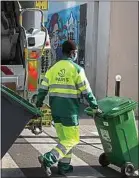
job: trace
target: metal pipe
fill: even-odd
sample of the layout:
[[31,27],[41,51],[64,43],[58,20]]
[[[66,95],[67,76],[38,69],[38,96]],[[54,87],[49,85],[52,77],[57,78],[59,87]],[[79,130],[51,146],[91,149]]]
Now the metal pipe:
[[121,79],[121,75],[116,75],[115,80],[116,80],[115,85],[115,96],[118,96],[119,98],[120,94],[120,85]]

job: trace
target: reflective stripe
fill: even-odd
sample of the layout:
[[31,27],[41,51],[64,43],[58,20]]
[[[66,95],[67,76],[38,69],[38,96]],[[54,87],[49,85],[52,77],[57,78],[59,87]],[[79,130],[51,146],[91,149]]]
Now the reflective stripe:
[[41,89],[48,90],[48,86],[42,85],[40,85],[40,87]]
[[59,93],[55,92],[51,92],[50,91],[49,96],[55,96],[67,98],[80,98],[80,95],[78,94],[71,94]]
[[58,161],[60,157],[60,154],[56,149],[52,149],[51,152],[56,158]]
[[58,160],[61,158],[59,157],[64,157],[66,155],[67,151],[66,147],[61,144],[58,144],[55,148],[51,150],[51,152],[56,158]]
[[63,158],[58,162],[62,163],[65,163],[70,164],[71,160],[71,158],[63,157],[65,158]]
[[43,81],[47,83],[49,82],[49,79],[45,77],[42,77]]
[[77,90],[75,86],[71,85],[65,85],[57,84],[54,84],[50,85],[50,88],[56,88],[69,89]]
[[[60,88],[50,88],[49,92],[52,93],[66,94],[68,94],[77,95],[81,93],[81,91],[79,90],[66,89]],[[82,89],[84,90],[87,88]]]
[[72,149],[66,154],[68,155],[64,155],[66,156],[62,158],[59,162],[63,163],[67,163],[70,164],[72,155]]
[[89,93],[89,89],[85,89],[87,90],[82,91],[82,94],[86,94]]
[[59,144],[55,147],[61,150],[64,155],[68,152],[67,151],[66,147],[61,144]]
[[76,84],[76,85],[78,89],[86,85],[86,82],[84,81],[78,84]]

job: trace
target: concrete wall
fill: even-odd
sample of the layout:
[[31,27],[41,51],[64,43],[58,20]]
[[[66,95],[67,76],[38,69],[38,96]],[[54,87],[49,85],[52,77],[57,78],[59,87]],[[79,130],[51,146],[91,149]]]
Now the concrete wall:
[[98,15],[99,3],[97,2],[88,2],[87,5],[87,20],[86,35],[85,52],[85,67],[86,75],[89,81],[91,87],[93,91],[94,93],[95,91],[95,86],[96,74],[97,50],[97,45],[98,25]]
[[108,89],[107,94],[110,95],[114,95],[115,79],[115,75],[119,74],[122,76],[121,87],[121,96],[131,97],[137,101],[138,101],[138,2],[111,2],[111,12],[110,33],[110,41],[109,56],[109,60],[108,81]]
[[100,2],[99,0],[99,5],[97,5],[97,2],[88,2],[87,15],[87,23],[86,46],[86,59],[85,70],[93,91],[98,100],[108,95],[115,95],[115,77],[118,73],[122,76],[121,89],[121,96],[130,97],[138,102],[138,2]]
[[98,2],[94,1],[96,2],[88,2],[87,5],[87,19],[86,40],[86,50],[85,48],[86,53],[85,58],[85,68],[86,74],[93,92],[97,98],[98,99],[105,97],[107,93],[107,83],[108,63],[109,45],[109,41],[110,21],[110,2]]
[[98,29],[97,46],[97,50],[96,69],[95,94],[98,100],[99,99],[104,98],[107,94],[107,88],[108,66],[109,48],[109,41],[110,23],[110,11],[111,13],[110,4],[112,2],[99,2],[99,6],[98,21]]

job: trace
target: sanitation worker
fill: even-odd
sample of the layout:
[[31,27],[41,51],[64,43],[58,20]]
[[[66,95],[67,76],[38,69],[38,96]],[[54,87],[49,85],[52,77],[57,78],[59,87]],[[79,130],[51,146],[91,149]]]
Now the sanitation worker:
[[49,102],[51,109],[53,120],[55,124],[55,127],[59,141],[56,147],[54,147],[51,151],[44,154],[38,157],[39,161],[41,165],[45,170],[47,177],[51,176],[51,169],[50,169],[52,165],[58,162],[58,173],[62,175],[73,171],[73,167],[74,166],[70,165],[72,153],[72,148],[76,146],[80,142],[79,125],[79,109],[80,103],[79,101],[81,93],[85,97],[89,104],[92,109],[96,112],[101,112],[98,108],[97,102],[93,94],[83,68],[73,62],[77,59],[77,50],[76,46],[73,41],[68,40],[63,43],[62,48],[63,55],[63,59],[60,60],[55,64],[47,71],[39,89],[36,106],[40,108],[43,104],[43,101],[49,90]]

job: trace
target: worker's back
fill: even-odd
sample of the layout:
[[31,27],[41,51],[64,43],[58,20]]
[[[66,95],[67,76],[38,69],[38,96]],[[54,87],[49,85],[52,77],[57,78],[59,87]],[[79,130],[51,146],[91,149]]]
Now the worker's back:
[[79,127],[79,99],[81,94],[86,98],[91,108],[98,110],[98,106],[95,98],[93,94],[89,83],[85,74],[85,70],[73,62],[77,59],[77,48],[73,41],[67,40],[62,45],[62,50],[63,56],[67,56],[67,59],[61,60],[54,65],[47,71],[43,80],[41,84],[37,98],[36,106],[41,107],[43,103],[45,97],[49,91],[50,100],[50,104],[52,112],[52,115],[55,126],[56,131],[59,141],[58,145],[49,152],[42,155],[38,157],[40,163],[45,169],[46,175],[50,177],[51,173],[51,166],[58,162],[58,171],[60,175],[67,175],[65,174],[73,172],[73,166],[70,164],[71,162],[72,149],[78,144],[80,140]]
[[47,74],[47,77],[49,81],[49,87],[50,105],[52,110],[52,114],[53,116],[64,117],[73,117],[74,115],[78,115],[79,111],[79,103],[80,91],[77,89],[76,84],[78,78],[78,74],[80,70],[80,67],[69,59],[64,59],[66,60],[61,60],[58,62],[51,68],[50,69]]

